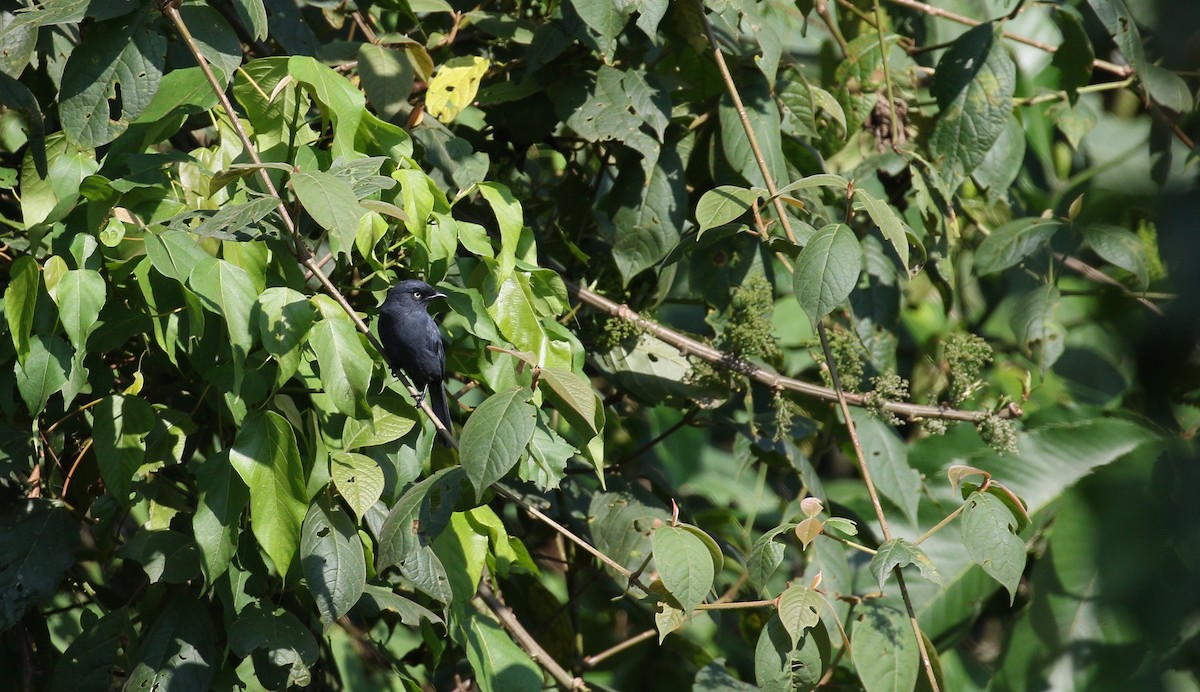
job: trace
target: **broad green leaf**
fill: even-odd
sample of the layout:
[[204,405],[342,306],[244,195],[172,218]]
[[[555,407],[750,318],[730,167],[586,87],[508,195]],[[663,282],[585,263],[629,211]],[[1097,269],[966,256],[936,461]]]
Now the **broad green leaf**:
[[84,353],[88,335],[96,328],[101,309],[106,301],[107,286],[102,276],[95,270],[68,270],[59,280],[54,289],[50,292],[59,309],[59,316],[71,342],[77,353]]
[[502,479],[525,452],[535,427],[535,409],[529,401],[533,393],[527,388],[518,388],[494,394],[476,408],[464,426],[460,440],[460,451],[462,465],[479,498],[492,483]]
[[628,166],[622,168],[611,191],[602,204],[610,211],[599,220],[610,237],[613,249],[613,257],[624,283],[628,284],[636,275],[662,261],[679,242],[680,231],[685,222],[688,207],[682,162],[675,148],[666,146],[647,175],[644,167]]
[[425,94],[426,108],[430,115],[445,123],[451,123],[462,110],[471,105],[477,94],[480,82],[490,67],[490,62],[485,58],[477,56],[462,56],[451,59],[439,67]]
[[665,525],[656,529],[653,535],[653,551],[655,566],[666,589],[685,613],[690,613],[704,601],[713,585],[715,576],[714,561],[705,543],[691,532],[679,527]]
[[482,692],[540,692],[543,687],[541,670],[529,657],[495,621],[475,610],[468,610],[464,622],[460,624],[457,640],[461,642],[474,675],[474,681]]
[[754,191],[737,186],[722,185],[704,193],[697,205],[695,215],[699,227],[698,234],[702,234],[709,229],[732,222],[747,212],[759,197]]
[[785,546],[774,539],[780,535],[795,528],[795,523],[786,523],[768,532],[755,541],[747,561],[747,574],[751,585],[755,587],[760,593],[765,595],[768,581],[782,563],[786,550]]
[[852,414],[868,468],[879,492],[903,511],[910,521],[915,522],[920,494],[921,479],[919,473],[908,465],[908,450],[903,440],[884,422],[862,409],[853,409]]
[[210,585],[227,570],[237,550],[242,516],[251,498],[246,486],[236,474],[230,462],[228,452],[223,450],[201,463],[196,474],[199,497],[197,508],[192,518],[193,534],[199,550],[206,583]]
[[161,274],[182,284],[186,282],[193,271],[199,265],[212,257],[205,252],[190,233],[174,230],[166,230],[160,234],[146,233],[144,237],[146,252],[153,267]]
[[503,185],[489,182],[480,184],[478,188],[496,216],[501,240],[501,246],[498,258],[499,264],[498,281],[503,282],[510,276],[515,264],[517,250],[524,222],[521,203],[515,199],[509,189]]
[[588,27],[602,39],[600,46],[602,51],[610,53],[615,50],[617,37],[621,34],[636,6],[616,0],[571,0],[571,6]]
[[988,189],[994,195],[1004,194],[1019,175],[1023,165],[1026,151],[1026,134],[1020,119],[1011,114],[1005,127],[996,141],[975,170],[971,174],[972,179],[981,187]]
[[339,507],[330,504],[327,498],[321,498],[310,506],[303,522],[300,545],[301,564],[307,587],[315,602],[325,626],[329,627],[349,611],[360,597],[366,582],[366,567],[363,547],[352,521]]
[[258,319],[257,323],[259,336],[265,350],[270,354],[276,356],[284,356],[303,343],[315,318],[315,310],[305,295],[293,289],[281,286],[268,288],[258,295],[256,303]]
[[917,566],[922,577],[936,583],[941,583],[940,576],[932,562],[919,547],[902,538],[894,538],[880,545],[870,564],[870,571],[876,578],[882,592],[888,577],[896,567],[903,567],[911,564]]
[[464,470],[460,465],[443,469],[410,487],[392,507],[378,532],[378,547],[376,557],[377,572],[381,574],[390,567],[400,566],[415,555],[419,548],[428,546],[446,527],[463,488]]
[[138,634],[130,619],[130,610],[119,608],[106,614],[90,627],[86,626],[59,658],[55,667],[53,683],[49,688],[53,692],[68,692],[85,689],[104,689],[109,686],[115,665],[123,664],[130,658],[129,645],[137,641]]
[[366,211],[358,202],[350,183],[336,176],[323,172],[302,172],[292,175],[290,184],[304,208],[320,226],[331,232],[331,246],[340,255],[350,255],[357,234],[359,219]]
[[40,415],[50,397],[62,390],[68,382],[68,375],[72,372],[71,351],[70,346],[60,337],[50,334],[37,334],[30,341],[29,352],[23,363],[17,363],[15,374],[17,388],[31,415],[35,417]]
[[365,401],[366,392],[370,384],[373,362],[363,346],[359,334],[349,321],[340,319],[321,319],[309,330],[308,341],[316,355],[320,370],[321,383],[323,388],[339,411],[349,416],[355,416]]
[[240,39],[221,13],[209,6],[200,4],[183,4],[178,9],[181,19],[188,27],[196,47],[208,61],[216,74],[219,83],[226,85],[240,66],[243,58]]
[[1010,605],[1015,599],[1016,592],[1026,564],[1026,552],[1024,542],[1013,533],[1018,521],[1007,506],[998,498],[990,494],[975,492],[966,500],[960,523],[962,539],[973,560],[1010,592]]
[[408,98],[413,89],[415,73],[411,63],[404,52],[382,46],[364,43],[359,46],[358,57],[359,75],[367,98],[374,107],[377,114],[388,121],[397,115],[406,107]]
[[132,478],[144,461],[146,450],[146,438],[154,427],[156,418],[153,408],[144,400],[133,396],[117,395],[105,398],[94,409],[92,431],[97,460],[107,489],[120,504],[128,506]]
[[152,625],[141,640],[136,662],[126,681],[127,689],[179,689],[194,690],[209,689],[219,664],[212,621],[199,598],[180,590],[173,596],[165,607],[159,611]]
[[232,4],[239,17],[255,39],[260,41],[266,39],[268,35],[268,19],[263,0],[235,0]]
[[547,490],[557,488],[565,473],[568,461],[579,453],[577,449],[548,427],[544,420],[539,420],[529,444],[529,454],[522,457],[518,467],[518,478],[534,483],[539,489]]
[[759,688],[752,684],[741,681],[728,672],[723,661],[718,659],[707,664],[697,672],[692,684],[692,692],[758,692]]
[[5,316],[9,330],[19,361],[24,362],[31,349],[30,339],[41,282],[41,272],[35,259],[28,255],[22,255],[13,261],[10,268],[10,278],[8,286],[4,292],[4,302]]
[[542,324],[528,274],[516,272],[500,285],[494,301],[487,309],[502,336],[507,339],[519,350],[532,353],[541,367],[571,369],[574,359],[570,343],[557,338]]
[[347,451],[363,447],[383,445],[396,441],[408,434],[416,425],[421,415],[413,406],[399,396],[385,390],[385,394],[367,397],[371,415],[370,419],[347,418],[342,433],[342,448]]
[[431,545],[421,545],[414,552],[399,563],[400,572],[417,590],[448,606],[454,599],[454,594],[450,586],[450,577]]
[[776,196],[781,196],[797,190],[825,187],[829,187],[843,191],[849,188],[850,181],[844,177],[833,174],[815,174],[795,181],[781,188],[777,191]]
[[82,147],[93,148],[110,142],[127,129],[149,104],[161,80],[167,52],[165,35],[149,26],[149,13],[144,11],[92,25],[78,49],[72,52],[63,75],[59,112],[65,135]]
[[662,644],[666,636],[682,627],[689,617],[687,612],[671,604],[674,602],[660,601],[656,604],[655,618],[655,626],[658,631],[658,644]]
[[382,494],[385,481],[383,471],[375,460],[362,454],[343,452],[331,454],[330,461],[330,475],[339,494],[359,519],[366,515],[367,511],[378,501]]
[[792,585],[779,596],[777,609],[780,620],[791,639],[793,647],[798,647],[807,631],[820,623],[819,613],[822,606],[821,596],[816,591],[800,585]]
[[1026,352],[1033,354],[1043,372],[1054,364],[1065,350],[1066,332],[1065,328],[1058,319],[1057,313],[1061,300],[1061,294],[1058,288],[1050,283],[1033,289],[1017,298],[1013,306],[1010,318],[1010,325],[1018,342]]
[[975,271],[981,275],[997,272],[1017,264],[1046,244],[1056,231],[1064,226],[1061,222],[1053,219],[1025,218],[1010,222],[992,231],[983,241],[978,248],[975,255]]
[[188,285],[200,298],[204,307],[222,318],[234,347],[235,358],[244,359],[254,345],[254,334],[251,328],[251,310],[259,293],[245,270],[224,260],[208,257],[197,264],[192,270],[188,278]]
[[358,606],[360,610],[365,609],[370,614],[372,610],[376,614],[385,610],[397,613],[402,624],[411,627],[419,627],[422,621],[440,625],[444,624],[442,618],[428,609],[396,593],[390,588],[367,584],[362,595]]
[[304,471],[294,432],[285,419],[276,412],[252,413],[245,419],[229,452],[230,462],[249,489],[252,531],[281,577],[285,577],[299,545],[301,525],[308,506]]
[[724,556],[719,546],[715,540],[700,528],[690,524],[680,523],[676,527],[690,533],[701,541],[708,550],[714,566],[714,573],[718,573],[724,568]]
[[588,511],[588,524],[595,547],[630,570],[640,568],[647,556],[652,554],[651,536],[654,526],[661,523],[668,523],[671,518],[670,512],[663,508],[654,497],[637,488],[593,494]]
[[293,614],[283,609],[269,610],[270,605],[256,603],[247,607],[229,627],[229,646],[235,655],[241,657],[251,656],[256,650],[265,650],[271,666],[279,676],[271,678],[281,689],[293,686],[305,686],[311,683],[309,668],[316,664],[320,654],[317,642],[311,631]]
[[854,199],[856,208],[865,210],[893,249],[905,271],[911,273],[909,261],[909,237],[913,235],[911,231],[892,207],[887,202],[877,199],[864,190],[856,190]]
[[596,425],[597,397],[589,381],[572,371],[556,368],[543,368],[540,372],[540,381],[547,386],[542,390],[555,406],[556,410],[564,416],[581,436],[588,437],[597,433]]
[[760,691],[767,692],[793,692],[797,690],[811,690],[817,686],[830,662],[830,641],[823,627],[814,627],[806,631],[800,644],[796,646],[779,616],[774,614],[760,632],[754,655],[755,680]]
[[814,327],[819,320],[830,313],[847,298],[856,284],[863,266],[862,249],[852,230],[843,224],[831,224],[819,230],[813,235],[796,260],[793,282],[793,289],[800,305]]
[[362,123],[374,117],[367,113],[365,106],[365,97],[347,78],[308,55],[292,55],[286,59],[286,69],[289,76],[306,88],[333,126],[332,154],[334,158],[353,159],[362,157],[355,148],[357,134]]
[[[242,241],[259,239],[273,227],[260,222],[278,209],[280,203],[272,197],[260,197],[244,204],[226,203],[214,214],[190,231],[200,238],[214,238],[225,241],[237,240]],[[214,188],[218,178],[213,178]]]
[[21,620],[27,610],[38,605],[55,593],[62,578],[73,562],[80,535],[78,523],[65,508],[56,507],[46,500],[11,501],[0,515],[0,555],[4,555],[4,564],[0,571],[0,629],[7,630]]
[[855,613],[857,617],[850,632],[852,658],[858,673],[859,681],[867,692],[903,690],[912,690],[917,681],[920,665],[920,658],[917,640],[911,624],[904,612],[883,601],[873,600],[864,603]]
[[[771,95],[771,89],[765,77],[758,70],[744,69],[734,75],[747,118],[754,133],[768,172],[775,182],[787,180],[787,168],[782,148],[779,110]],[[727,164],[752,187],[768,188],[738,112],[728,94],[722,93],[718,108],[721,151]]]
[[1100,224],[1092,224],[1084,227],[1083,234],[1088,244],[1097,255],[1116,266],[1133,274],[1136,278],[1138,288],[1145,289],[1149,284],[1149,262],[1144,245],[1138,237],[1126,229],[1116,226]]
[[[655,75],[651,74],[647,80],[647,73],[640,70],[627,70],[622,81],[627,93],[632,109],[655,133],[658,140],[663,141],[665,130],[669,123],[671,114],[671,101],[667,92]],[[638,7],[640,12],[645,11],[646,3]],[[665,11],[665,2],[662,7]]]
[[969,30],[957,39],[939,61],[930,91],[937,101],[940,111],[929,142],[930,152],[943,180],[955,188],[979,165],[1005,129],[1012,111],[1016,77],[1015,64],[1000,36],[1001,29],[995,23],[985,23]]
[[488,553],[489,539],[483,527],[470,522],[465,512],[454,512],[447,528],[433,542],[431,547],[444,567],[449,585],[453,594],[453,602],[465,602],[474,597],[488,561]]
[[62,133],[52,133],[45,138],[45,146],[48,165],[44,175],[39,170],[34,158],[32,149],[26,153],[22,163],[20,183],[20,201],[22,218],[27,229],[61,220],[80,202],[80,185],[83,180],[98,171],[99,167],[94,149],[68,142]]
[[142,529],[116,551],[118,556],[140,563],[151,583],[184,583],[198,577],[201,570],[200,557],[195,541],[183,533],[169,530],[146,530]]
[[1150,61],[1145,54],[1145,42],[1140,33],[1136,19],[1124,0],[1088,0],[1088,4],[1144,84],[1152,99],[1179,113],[1190,112],[1195,107],[1193,95],[1181,76]]

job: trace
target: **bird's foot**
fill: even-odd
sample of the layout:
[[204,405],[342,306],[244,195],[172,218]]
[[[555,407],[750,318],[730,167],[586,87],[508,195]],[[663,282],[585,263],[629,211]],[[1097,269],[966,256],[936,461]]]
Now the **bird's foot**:
[[419,408],[421,408],[428,392],[428,386],[419,392],[415,400],[416,406]]

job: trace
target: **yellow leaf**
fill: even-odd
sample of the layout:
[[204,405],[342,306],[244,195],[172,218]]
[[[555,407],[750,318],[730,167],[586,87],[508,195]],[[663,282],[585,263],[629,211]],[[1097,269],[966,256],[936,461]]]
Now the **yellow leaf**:
[[444,123],[448,123],[454,120],[460,112],[474,101],[481,79],[490,67],[488,59],[475,56],[455,58],[442,65],[430,83],[426,96],[426,111]]

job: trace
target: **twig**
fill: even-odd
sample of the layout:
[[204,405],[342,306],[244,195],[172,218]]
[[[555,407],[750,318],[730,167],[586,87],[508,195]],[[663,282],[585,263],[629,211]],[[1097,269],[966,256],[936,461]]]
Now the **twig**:
[[584,690],[588,688],[582,679],[571,675],[556,661],[541,646],[520,623],[511,609],[499,600],[488,583],[489,576],[486,571],[479,583],[477,593],[499,620],[502,626],[509,631],[529,656],[558,682],[564,688],[570,690]]
[[[233,106],[181,17],[176,6],[166,3],[164,12],[171,20],[199,66],[220,103],[251,160],[257,165],[257,172],[268,193],[279,201],[278,210],[287,231],[293,241],[297,259],[319,282],[325,291],[343,308],[357,328],[380,354],[384,353],[383,347],[345,297],[321,269],[301,235],[283,198],[275,187],[257,151],[242,125]],[[458,441],[434,413],[429,403],[401,372],[394,371],[398,379],[407,389],[414,400],[447,442],[454,448],[458,448]]]
[[1052,251],[1053,256],[1066,267],[1094,281],[1115,287],[1144,306],[1159,317],[1163,316],[1163,311],[1154,303],[1145,297],[1136,294],[1118,281],[1078,258],[1056,251]]
[[[838,394],[830,388],[813,384],[776,373],[679,333],[641,315],[626,305],[616,303],[568,280],[563,280],[569,293],[576,299],[619,319],[629,322],[686,355],[699,357],[708,362],[728,368],[773,388],[786,390],[825,401],[838,402]],[[921,418],[955,420],[976,423],[989,415],[988,411],[970,411],[944,407],[888,401],[883,404],[883,409],[912,420]],[[1024,412],[1014,402],[997,413],[1002,418],[1019,418]],[[855,407],[866,407],[865,395],[844,392],[846,402]]]
[[958,507],[939,522],[914,541],[914,545],[919,545],[951,522],[955,518],[964,511],[966,505],[964,504]]
[[660,434],[632,453],[616,462],[614,466],[621,466],[637,458],[659,444],[668,437],[676,432],[684,426],[690,423],[696,416],[700,410],[698,406],[693,405],[681,418],[681,419]]
[[[932,16],[969,26],[977,26],[985,22],[967,17],[915,0],[886,0],[890,2]],[[1132,66],[1122,66],[1100,59],[1095,59],[1092,63],[1093,67],[1104,70],[1123,78],[1133,74]],[[1059,49],[1054,46],[1005,31],[1002,35],[1006,38],[1050,53],[1056,53]]]
[[583,666],[586,668],[593,668],[601,662],[623,651],[649,639],[653,639],[657,634],[657,629],[650,629],[644,631],[609,648],[599,653],[583,658]]

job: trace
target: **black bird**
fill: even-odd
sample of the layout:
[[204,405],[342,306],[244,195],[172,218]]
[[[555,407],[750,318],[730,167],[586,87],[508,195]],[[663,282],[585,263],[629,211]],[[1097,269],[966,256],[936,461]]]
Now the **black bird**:
[[422,280],[403,280],[390,289],[380,309],[378,332],[386,357],[394,369],[398,367],[405,371],[416,388],[421,391],[418,404],[430,393],[432,409],[447,430],[451,430],[451,420],[443,383],[445,375],[445,352],[439,328],[427,311],[428,301],[446,296]]

